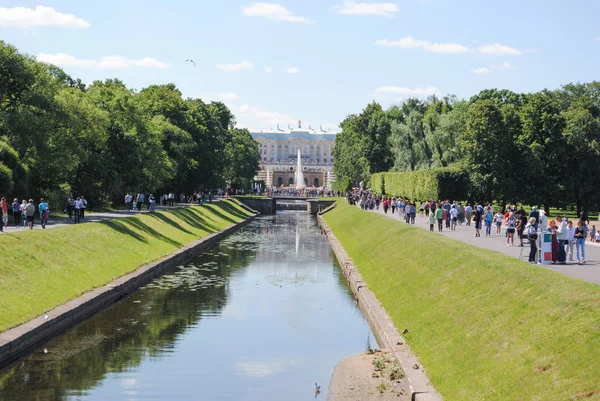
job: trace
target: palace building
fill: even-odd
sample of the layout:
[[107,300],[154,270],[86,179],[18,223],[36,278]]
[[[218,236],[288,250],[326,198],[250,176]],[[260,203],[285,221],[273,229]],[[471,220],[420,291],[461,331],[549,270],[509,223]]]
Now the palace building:
[[259,169],[254,180],[265,182],[267,187],[273,186],[280,187],[294,186],[295,173],[299,148],[301,152],[301,163],[306,187],[328,187],[335,178],[333,174],[333,151],[336,134],[332,133],[319,133],[300,129],[279,130],[272,132],[250,132],[254,140],[258,143],[260,156]]

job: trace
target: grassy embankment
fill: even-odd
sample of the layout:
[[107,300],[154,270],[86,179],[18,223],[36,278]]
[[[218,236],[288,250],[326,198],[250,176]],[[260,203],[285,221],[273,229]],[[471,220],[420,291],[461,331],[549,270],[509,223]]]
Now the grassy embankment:
[[218,231],[249,216],[249,212],[234,202],[225,201],[209,205],[188,207],[112,220],[100,223],[88,223],[46,230],[38,229],[11,234],[4,234],[0,238],[0,332],[20,324],[92,289],[103,285],[118,277],[133,271],[142,265],[156,260],[193,241]]
[[409,226],[377,214],[365,212],[338,201],[338,207],[323,216],[356,264],[369,286],[385,307],[399,330],[410,329],[405,337],[426,368],[431,381],[446,400],[600,400],[600,286],[582,281],[527,264],[499,253],[480,249],[419,228]]

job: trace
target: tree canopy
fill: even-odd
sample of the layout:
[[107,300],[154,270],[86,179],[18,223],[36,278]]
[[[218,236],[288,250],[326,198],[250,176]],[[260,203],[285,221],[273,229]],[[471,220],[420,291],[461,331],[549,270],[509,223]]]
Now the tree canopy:
[[359,181],[368,182],[370,174],[386,171],[407,171],[451,167],[461,168],[470,175],[469,191],[463,195],[465,200],[519,202],[547,207],[554,206],[576,205],[578,212],[600,206],[600,196],[595,191],[600,181],[600,82],[570,83],[554,91],[544,90],[535,93],[521,94],[508,90],[486,89],[471,97],[468,101],[449,96],[442,99],[432,96],[424,100],[412,98],[385,111],[378,103],[370,103],[360,115],[351,115],[341,124],[342,130],[336,139],[335,172],[338,179],[355,184]]
[[245,186],[250,184],[258,165],[258,147],[246,130],[234,129],[235,117],[222,102],[206,103],[199,99],[185,99],[174,84],[153,85],[139,91],[133,90],[117,79],[98,80],[87,86],[55,66],[39,62],[29,56],[19,53],[15,47],[0,41],[0,193],[17,197],[50,197],[62,203],[69,196],[83,194],[95,204],[121,201],[125,192],[167,192],[190,193],[195,190],[223,187],[228,183]]

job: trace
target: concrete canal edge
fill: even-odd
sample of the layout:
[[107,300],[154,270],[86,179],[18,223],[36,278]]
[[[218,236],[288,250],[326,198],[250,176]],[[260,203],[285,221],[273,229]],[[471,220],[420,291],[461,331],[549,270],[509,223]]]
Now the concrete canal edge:
[[28,322],[0,333],[0,368],[1,368],[24,355],[40,344],[72,328],[79,323],[140,288],[168,269],[179,265],[215,244],[219,241],[256,218],[258,213],[240,222],[232,224],[226,228],[195,241],[156,261],[142,266],[127,275],[122,276],[103,286],[90,291],[47,312],[48,319],[44,316],[39,316]]
[[432,385],[418,359],[397,330],[388,314],[375,295],[370,291],[355,265],[335,235],[331,230],[321,215],[318,215],[318,222],[328,239],[357,302],[369,323],[380,346],[391,351],[404,371],[408,380],[411,400],[416,401],[441,401],[442,397]]

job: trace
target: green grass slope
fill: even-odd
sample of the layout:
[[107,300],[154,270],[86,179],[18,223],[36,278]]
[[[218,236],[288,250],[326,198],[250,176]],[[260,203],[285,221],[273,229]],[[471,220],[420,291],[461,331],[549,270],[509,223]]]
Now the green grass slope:
[[148,263],[156,260],[193,241],[223,229],[250,216],[250,212],[232,202],[224,201],[208,205],[188,207],[112,220],[101,223],[88,223],[46,230],[38,229],[11,234],[5,234],[0,237],[0,332],[25,322],[96,287],[101,286]]
[[369,286],[385,307],[398,329],[410,329],[405,337],[426,368],[431,381],[447,401],[458,400],[600,400],[600,286],[575,279],[490,251],[484,250],[372,213],[365,212],[343,203],[323,216],[357,266]]

